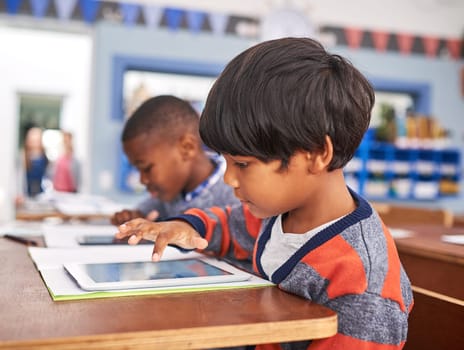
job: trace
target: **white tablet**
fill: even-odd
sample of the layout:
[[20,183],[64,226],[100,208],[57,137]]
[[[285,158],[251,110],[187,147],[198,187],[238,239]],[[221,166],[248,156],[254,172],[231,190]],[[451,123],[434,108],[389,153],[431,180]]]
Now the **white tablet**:
[[251,275],[228,264],[211,257],[204,257],[178,260],[163,260],[159,262],[146,261],[128,262],[90,263],[71,263],[63,265],[66,270],[83,290],[94,291],[128,289],[155,288],[220,283],[237,282],[249,279]]
[[[118,244],[127,245],[129,237],[123,239],[119,239],[115,238],[114,234],[110,235],[97,235],[92,234],[88,235],[80,235],[76,237],[76,241],[77,241],[79,245],[113,245]],[[137,244],[149,244],[154,245],[153,241],[143,239]]]

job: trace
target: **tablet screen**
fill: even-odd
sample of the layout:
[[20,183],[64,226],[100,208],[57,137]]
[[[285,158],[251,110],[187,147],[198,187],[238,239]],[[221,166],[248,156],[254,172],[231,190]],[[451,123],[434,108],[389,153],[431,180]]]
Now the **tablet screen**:
[[91,291],[100,290],[163,287],[170,287],[203,284],[236,282],[248,280],[251,275],[234,267],[227,263],[210,257],[197,257],[175,260],[163,260],[158,262],[146,261],[124,262],[80,263],[72,263],[64,264],[64,268],[73,278],[82,289]]
[[108,263],[88,264],[84,265],[85,271],[91,279],[98,283],[126,281],[156,280],[167,279],[190,278],[194,277],[217,276],[231,275],[231,273],[197,259],[187,259],[183,260],[169,260],[157,262],[146,261],[142,262]]
[[[80,245],[111,245],[120,244],[124,245],[128,244],[129,237],[122,239],[118,239],[113,236],[115,235],[82,235],[75,238]],[[153,245],[155,242],[143,239],[137,244],[149,244]]]

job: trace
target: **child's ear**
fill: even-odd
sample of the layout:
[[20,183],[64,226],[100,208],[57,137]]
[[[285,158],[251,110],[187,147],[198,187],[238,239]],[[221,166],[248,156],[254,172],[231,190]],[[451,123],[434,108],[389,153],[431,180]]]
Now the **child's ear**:
[[182,158],[186,160],[194,157],[197,151],[198,147],[198,142],[197,137],[190,133],[185,133],[179,140],[178,145]]
[[318,152],[307,152],[308,162],[308,171],[311,173],[316,174],[326,170],[332,160],[333,156],[333,145],[330,138],[327,134],[325,137],[325,144],[324,149]]

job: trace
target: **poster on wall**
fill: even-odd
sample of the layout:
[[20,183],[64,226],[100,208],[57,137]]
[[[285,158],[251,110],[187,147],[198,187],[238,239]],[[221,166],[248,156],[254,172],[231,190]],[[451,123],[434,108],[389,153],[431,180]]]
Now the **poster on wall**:
[[[132,70],[128,70],[124,73],[123,80],[123,97],[124,119],[128,119],[141,104],[149,98],[160,95],[173,95],[190,102],[200,115],[209,91],[217,77],[146,71]],[[140,183],[138,171],[130,164],[124,154],[122,154],[120,184],[120,188],[127,192],[140,192],[144,191],[144,186]]]
[[123,84],[123,93],[125,118],[129,118],[136,108],[148,98],[159,95],[173,95],[183,99],[189,101],[200,114],[208,93],[216,78],[214,77],[158,72],[151,72],[143,71],[129,70],[124,73]]

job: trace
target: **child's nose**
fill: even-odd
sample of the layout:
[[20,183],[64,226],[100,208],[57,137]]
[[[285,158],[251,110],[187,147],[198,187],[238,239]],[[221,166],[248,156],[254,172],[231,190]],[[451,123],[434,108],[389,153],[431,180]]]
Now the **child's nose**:
[[224,181],[225,183],[233,188],[238,188],[239,184],[237,178],[234,173],[231,169],[231,167],[227,166],[224,175]]
[[147,185],[149,181],[148,182],[148,177],[142,172],[140,172],[140,180],[141,184],[146,185]]

